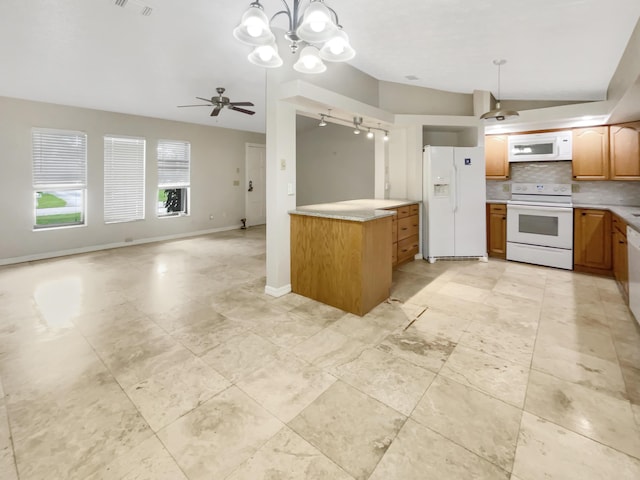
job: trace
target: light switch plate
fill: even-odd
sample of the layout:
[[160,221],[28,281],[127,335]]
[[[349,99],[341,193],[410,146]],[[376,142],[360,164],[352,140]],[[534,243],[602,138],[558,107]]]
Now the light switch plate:
[[234,186],[239,186],[239,180],[234,180],[233,183]]
[[293,183],[288,183],[287,186],[287,193],[290,197],[291,196],[295,194],[295,190],[294,185]]

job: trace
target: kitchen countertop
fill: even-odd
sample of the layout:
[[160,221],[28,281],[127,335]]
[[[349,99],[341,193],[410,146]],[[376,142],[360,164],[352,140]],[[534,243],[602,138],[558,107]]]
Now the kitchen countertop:
[[495,204],[507,204],[508,200],[504,199],[488,199],[487,198],[486,203]]
[[640,206],[628,206],[614,205],[592,204],[575,203],[574,201],[573,206],[575,208],[583,208],[604,209],[608,210],[622,218],[626,223],[640,233],[640,217],[636,217],[631,214],[636,213],[640,213]]
[[313,216],[343,220],[364,222],[394,215],[397,213],[383,209],[399,207],[422,202],[414,200],[390,199],[359,199],[338,202],[301,206],[293,210],[289,211],[289,214]]

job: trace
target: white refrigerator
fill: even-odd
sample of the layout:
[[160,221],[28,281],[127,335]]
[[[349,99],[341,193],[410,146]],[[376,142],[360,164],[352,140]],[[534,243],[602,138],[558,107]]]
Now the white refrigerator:
[[486,234],[486,192],[484,147],[461,147],[425,146],[423,152],[423,203],[424,207],[423,228],[423,257],[433,264],[438,258],[457,257],[474,257],[487,258]]

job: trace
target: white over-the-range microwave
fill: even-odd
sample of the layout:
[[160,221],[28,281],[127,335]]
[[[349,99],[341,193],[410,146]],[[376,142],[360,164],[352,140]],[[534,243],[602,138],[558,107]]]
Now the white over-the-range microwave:
[[508,152],[509,162],[547,161],[572,160],[572,131],[558,131],[553,132],[535,134],[509,135],[508,140]]

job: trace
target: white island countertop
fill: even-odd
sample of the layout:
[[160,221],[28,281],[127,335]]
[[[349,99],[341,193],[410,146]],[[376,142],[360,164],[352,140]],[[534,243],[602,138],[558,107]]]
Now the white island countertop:
[[384,209],[397,208],[406,205],[421,203],[420,201],[412,200],[390,199],[360,199],[337,202],[302,206],[288,212],[290,214],[312,216],[343,220],[363,222],[394,215],[397,213]]

